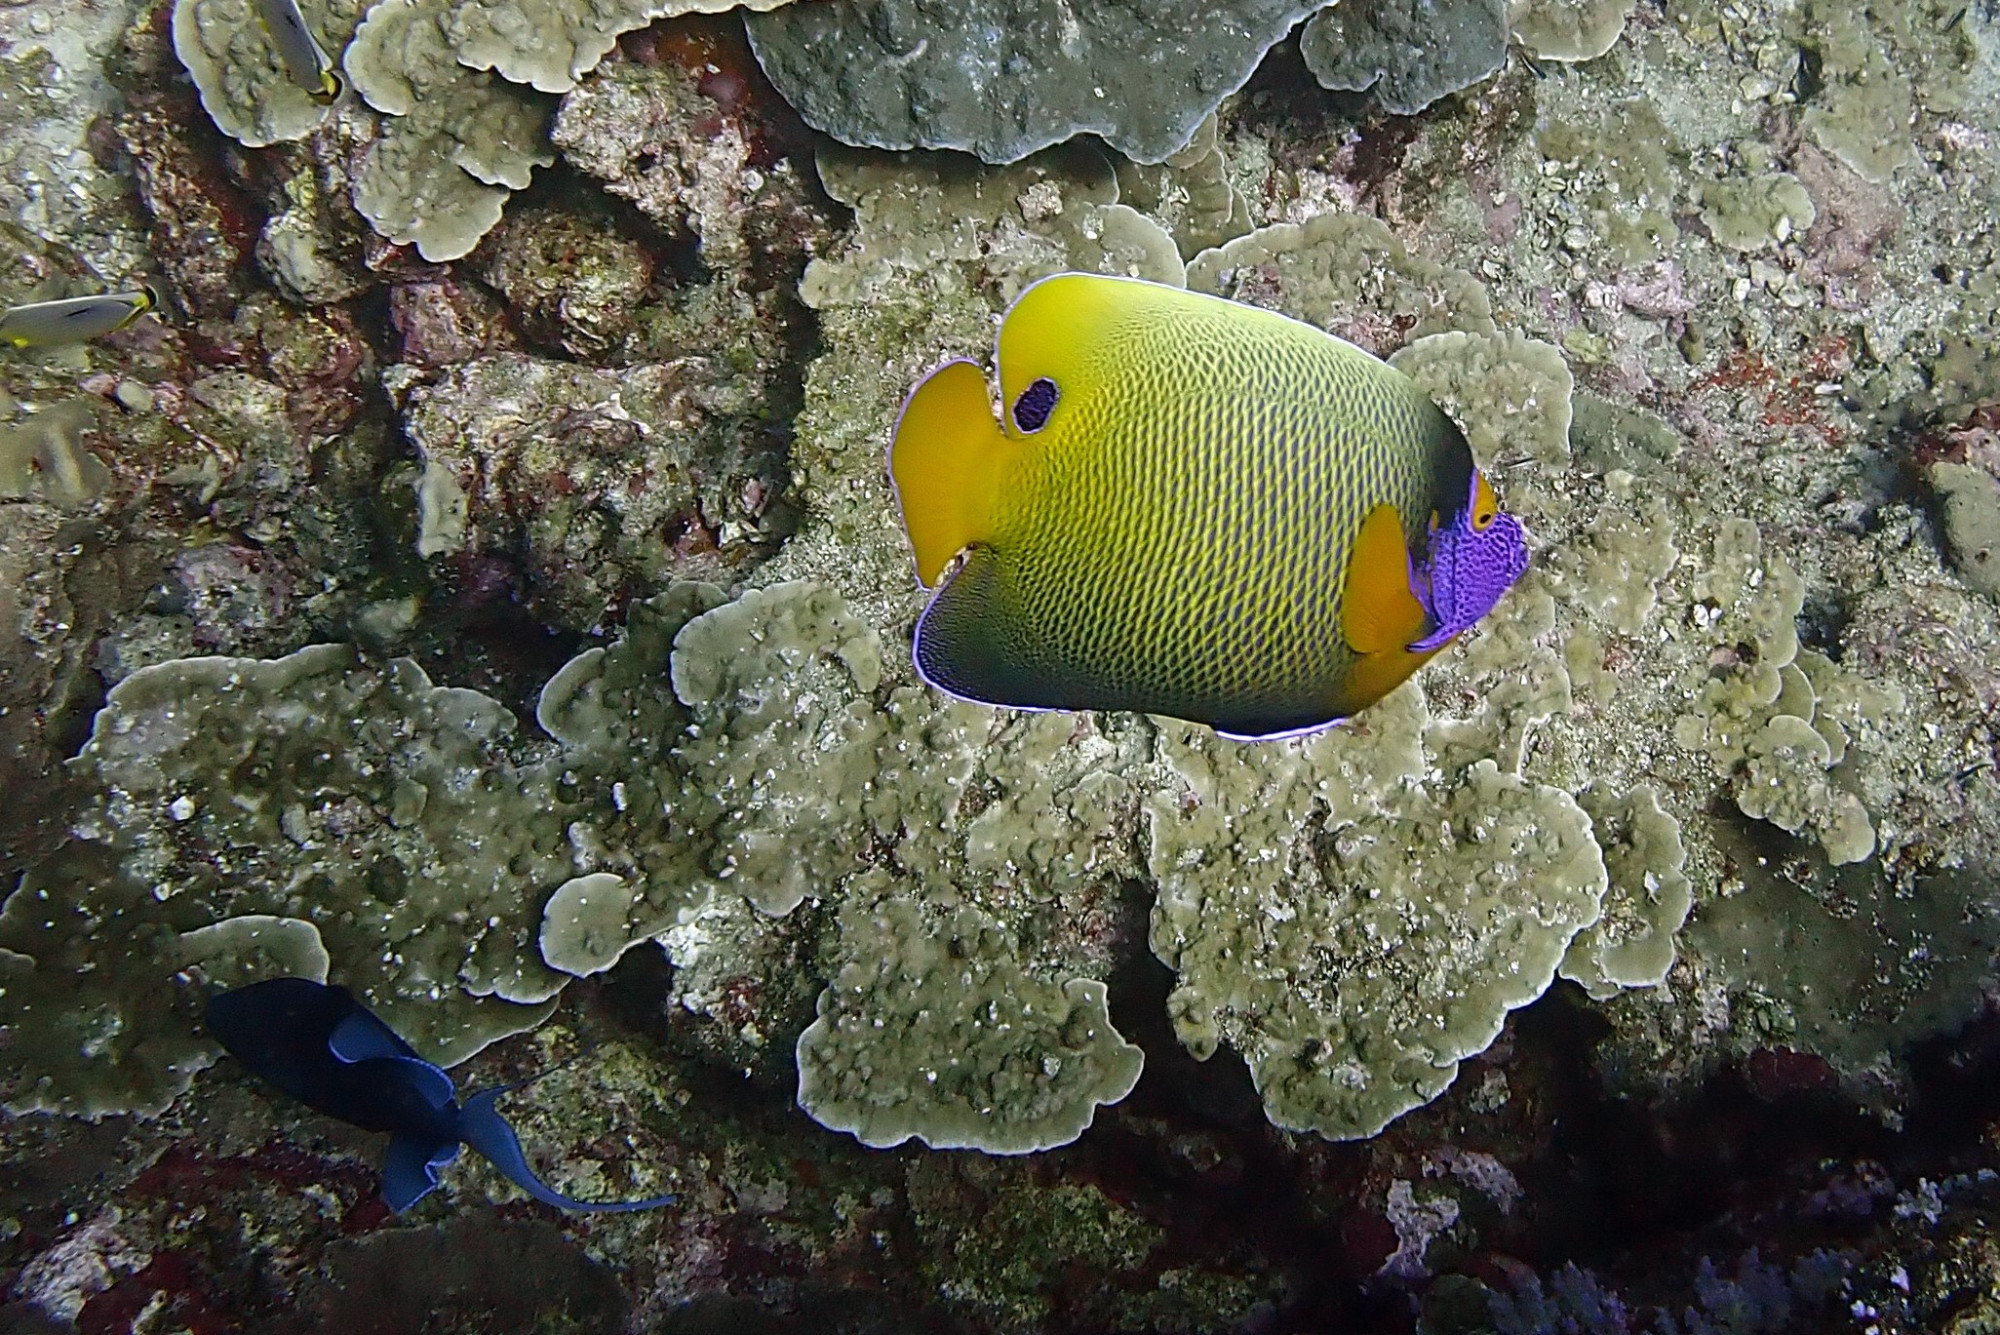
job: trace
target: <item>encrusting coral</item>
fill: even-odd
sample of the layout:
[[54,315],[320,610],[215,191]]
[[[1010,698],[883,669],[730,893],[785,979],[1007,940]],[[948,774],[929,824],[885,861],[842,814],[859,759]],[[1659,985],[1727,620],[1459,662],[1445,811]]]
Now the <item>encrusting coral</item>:
[[854,885],[839,918],[839,963],[819,1003],[819,1015],[798,1039],[799,1103],[815,1119],[875,1147],[892,1147],[915,1135],[933,1148],[978,1148],[991,1153],[1025,1153],[1071,1142],[1088,1126],[1098,1105],[1118,1102],[1135,1086],[1144,1062],[1140,1050],[1120,1038],[1109,1022],[1105,984],[1087,979],[1045,983],[1019,971],[1007,933],[995,920],[968,905],[927,915],[908,898],[880,895],[885,877]]

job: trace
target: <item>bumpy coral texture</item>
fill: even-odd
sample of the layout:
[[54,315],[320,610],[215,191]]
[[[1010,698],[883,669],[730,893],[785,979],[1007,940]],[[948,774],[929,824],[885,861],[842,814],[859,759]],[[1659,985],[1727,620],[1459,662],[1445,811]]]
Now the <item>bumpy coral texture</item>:
[[966,149],[988,162],[1008,163],[1080,134],[1094,133],[1139,162],[1158,162],[1185,147],[1204,118],[1245,82],[1267,50],[1315,6],[1286,0],[1231,0],[1223,4],[1120,0],[1076,8],[1057,3],[1005,4],[985,0],[961,6],[943,23],[929,7],[909,0],[817,0],[749,18],[752,46],[773,83],[810,123],[846,143],[870,147]]

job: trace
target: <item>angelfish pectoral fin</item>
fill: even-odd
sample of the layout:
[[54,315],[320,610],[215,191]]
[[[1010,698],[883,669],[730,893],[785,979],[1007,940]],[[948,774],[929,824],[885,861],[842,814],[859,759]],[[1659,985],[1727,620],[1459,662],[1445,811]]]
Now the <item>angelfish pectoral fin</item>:
[[1411,564],[1401,520],[1393,504],[1377,505],[1364,519],[1350,553],[1341,607],[1343,635],[1351,649],[1364,656],[1401,650],[1423,633],[1429,616],[1411,587]]
[[671,1194],[624,1202],[587,1202],[567,1196],[550,1187],[529,1167],[516,1133],[494,1105],[506,1090],[498,1087],[469,1096],[461,1109],[458,1130],[461,1139],[495,1166],[497,1170],[539,1202],[563,1209],[590,1212],[618,1212],[651,1209],[671,1204],[676,1198]]

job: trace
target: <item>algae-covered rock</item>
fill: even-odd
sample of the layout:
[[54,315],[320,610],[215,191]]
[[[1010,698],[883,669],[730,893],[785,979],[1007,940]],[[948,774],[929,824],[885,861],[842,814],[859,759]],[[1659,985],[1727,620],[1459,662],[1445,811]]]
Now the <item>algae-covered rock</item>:
[[546,146],[550,104],[543,98],[458,62],[452,27],[452,9],[446,0],[380,0],[361,23],[343,61],[355,89],[375,109],[389,117],[353,181],[354,206],[382,236],[400,244],[414,244],[426,260],[450,260],[466,255],[498,221],[510,192],[527,187],[534,167],[552,165],[555,156]]
[[1497,72],[1505,61],[1509,31],[1507,0],[1344,0],[1317,13],[1301,31],[1300,51],[1309,69],[1325,88],[1356,92],[1371,91],[1385,109],[1397,115],[1413,115],[1444,96],[1480,82]]
[[820,1123],[882,1149],[915,1137],[933,1148],[974,1148],[997,1154],[1030,1153],[1071,1142],[1089,1126],[1099,1105],[1120,1101],[1138,1081],[1144,1056],[1111,1027],[1104,983],[1079,978],[1047,983],[1021,971],[1001,924],[967,905],[928,916],[905,898],[874,899],[858,886],[840,916],[840,967],[819,1001],[819,1016],[798,1039],[799,1104]]
[[418,484],[424,511],[419,551],[429,557],[486,552],[519,563],[525,574],[522,598],[545,622],[582,629],[597,625],[610,605],[628,594],[687,578],[728,577],[759,559],[775,541],[780,516],[770,509],[783,477],[769,437],[758,428],[762,382],[718,357],[691,351],[672,362],[605,370],[512,352],[474,358],[409,394],[403,424],[425,467]]
[[1292,0],[1168,0],[1113,0],[1077,8],[1053,0],[969,0],[946,15],[914,0],[815,0],[748,17],[752,47],[774,85],[811,125],[848,144],[873,148],[963,148],[990,162],[1008,163],[1080,134],[1097,133],[1118,150],[1142,162],[1158,162],[1186,146],[1205,116],[1247,80],[1265,53],[1316,5]]
[[[320,125],[332,109],[327,102],[315,99],[289,76],[258,13],[258,0],[175,0],[171,24],[174,49],[195,84],[205,110],[223,133],[252,149],[304,137]],[[340,52],[354,32],[364,5],[348,0],[312,6],[307,20],[328,52]]]

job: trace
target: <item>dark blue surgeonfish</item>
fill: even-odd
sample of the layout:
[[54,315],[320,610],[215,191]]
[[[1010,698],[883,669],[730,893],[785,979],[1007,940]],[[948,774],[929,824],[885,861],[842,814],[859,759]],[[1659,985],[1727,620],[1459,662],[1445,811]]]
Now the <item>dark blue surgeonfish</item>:
[[288,976],[217,994],[209,1001],[204,1022],[216,1040],[252,1072],[316,1110],[365,1129],[392,1134],[383,1169],[383,1198],[393,1211],[404,1212],[438,1185],[438,1169],[456,1159],[461,1143],[470,1146],[534,1199],[562,1209],[602,1212],[653,1209],[674,1202],[673,1194],[626,1202],[590,1202],[571,1198],[546,1185],[528,1165],[515,1132],[494,1105],[510,1087],[490,1088],[458,1101],[453,1080],[438,1066],[422,1059],[407,1043],[344,988]]

